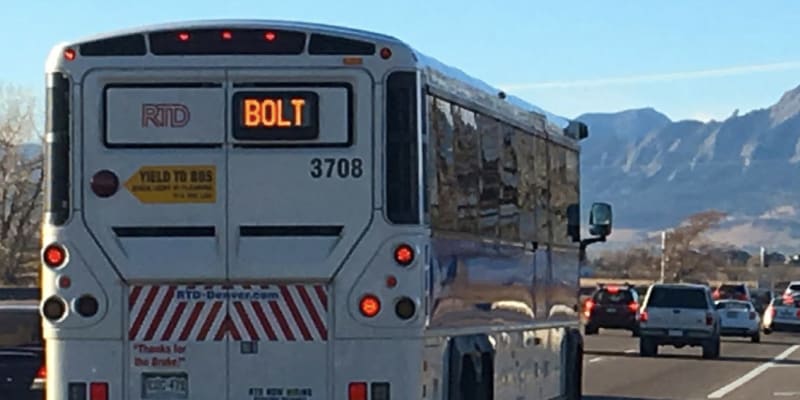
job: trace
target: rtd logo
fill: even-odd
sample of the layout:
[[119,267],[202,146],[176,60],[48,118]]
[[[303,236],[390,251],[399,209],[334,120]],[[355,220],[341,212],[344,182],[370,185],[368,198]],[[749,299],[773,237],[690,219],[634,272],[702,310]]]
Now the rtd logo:
[[141,111],[141,122],[143,128],[155,127],[162,128],[166,127],[171,128],[180,128],[186,126],[190,120],[191,115],[188,107],[182,104],[142,104]]

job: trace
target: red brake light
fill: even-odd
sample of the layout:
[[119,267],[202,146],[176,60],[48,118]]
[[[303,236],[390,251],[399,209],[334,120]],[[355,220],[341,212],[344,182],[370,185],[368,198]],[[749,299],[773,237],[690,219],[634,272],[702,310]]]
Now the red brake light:
[[707,313],[706,316],[706,321],[705,319],[706,325],[712,325],[714,320],[713,316],[711,313]]
[[647,322],[648,320],[648,313],[645,311],[641,311],[639,315],[639,321],[642,322]]
[[615,286],[608,286],[607,289],[608,292],[612,294],[617,294],[619,291],[619,287]]
[[43,257],[44,263],[48,266],[52,268],[56,268],[61,266],[65,261],[66,257],[66,253],[65,249],[61,246],[57,244],[50,244],[44,249],[43,253]]
[[37,370],[36,377],[36,378],[43,379],[47,378],[46,377],[46,367],[44,364]]
[[629,304],[628,306],[631,311],[634,312],[638,311],[639,306],[637,302],[634,301],[630,303]]
[[229,31],[225,30],[227,31],[222,31],[221,36],[223,40],[230,40],[232,39],[232,35],[231,31]]
[[394,255],[395,261],[399,264],[404,266],[408,265],[412,263],[414,259],[414,252],[413,248],[409,245],[405,244],[400,244],[395,250]]
[[264,37],[265,40],[270,41],[274,41],[276,38],[276,34],[273,32],[265,32]]
[[595,303],[590,299],[585,302],[585,308],[584,313],[586,317],[589,317],[595,305]]
[[181,41],[188,41],[190,38],[190,34],[187,32],[182,32],[178,34],[178,39]]
[[351,382],[348,386],[348,400],[367,400],[367,387],[366,383],[362,382]]
[[359,304],[359,308],[361,313],[366,317],[371,318],[375,316],[380,312],[381,306],[380,300],[376,296],[368,294],[362,297]]
[[89,392],[90,392],[89,400],[108,400],[108,384],[105,382],[90,382],[90,388]]

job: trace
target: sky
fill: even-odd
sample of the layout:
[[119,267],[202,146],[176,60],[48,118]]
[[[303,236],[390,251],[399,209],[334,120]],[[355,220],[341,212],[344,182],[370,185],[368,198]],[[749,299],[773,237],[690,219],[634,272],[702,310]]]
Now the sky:
[[673,119],[723,120],[737,109],[742,113],[774,104],[784,92],[800,85],[800,2],[789,0],[762,2],[735,0],[676,0],[652,2],[635,1],[505,0],[494,2],[475,0],[406,0],[402,1],[308,0],[304,1],[244,0],[136,0],[71,0],[53,8],[54,0],[4,1],[0,35],[6,42],[0,55],[0,82],[21,85],[43,94],[43,65],[49,49],[58,42],[74,40],[97,33],[148,24],[186,20],[230,18],[283,19],[327,23],[375,31],[395,36],[421,51],[556,114],[572,118],[586,112],[613,112],[633,108],[653,107]]

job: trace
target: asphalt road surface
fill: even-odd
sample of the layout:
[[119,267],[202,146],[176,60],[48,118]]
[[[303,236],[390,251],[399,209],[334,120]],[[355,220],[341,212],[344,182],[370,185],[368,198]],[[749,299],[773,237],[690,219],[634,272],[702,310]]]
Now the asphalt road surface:
[[625,331],[601,330],[599,335],[585,336],[584,400],[696,400],[703,399],[746,400],[800,400],[800,333],[775,333],[763,336],[760,344],[751,343],[749,339],[723,338],[721,357],[715,360],[702,360],[700,347],[677,349],[666,346],[659,346],[659,355],[654,358],[643,358],[638,355],[638,340]]

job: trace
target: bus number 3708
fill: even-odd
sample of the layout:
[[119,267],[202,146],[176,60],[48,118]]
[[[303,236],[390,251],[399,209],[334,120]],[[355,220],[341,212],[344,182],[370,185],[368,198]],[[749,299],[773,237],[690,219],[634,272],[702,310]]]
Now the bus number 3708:
[[363,161],[359,158],[312,158],[311,165],[310,176],[316,179],[337,177],[342,178],[360,178],[363,174]]

